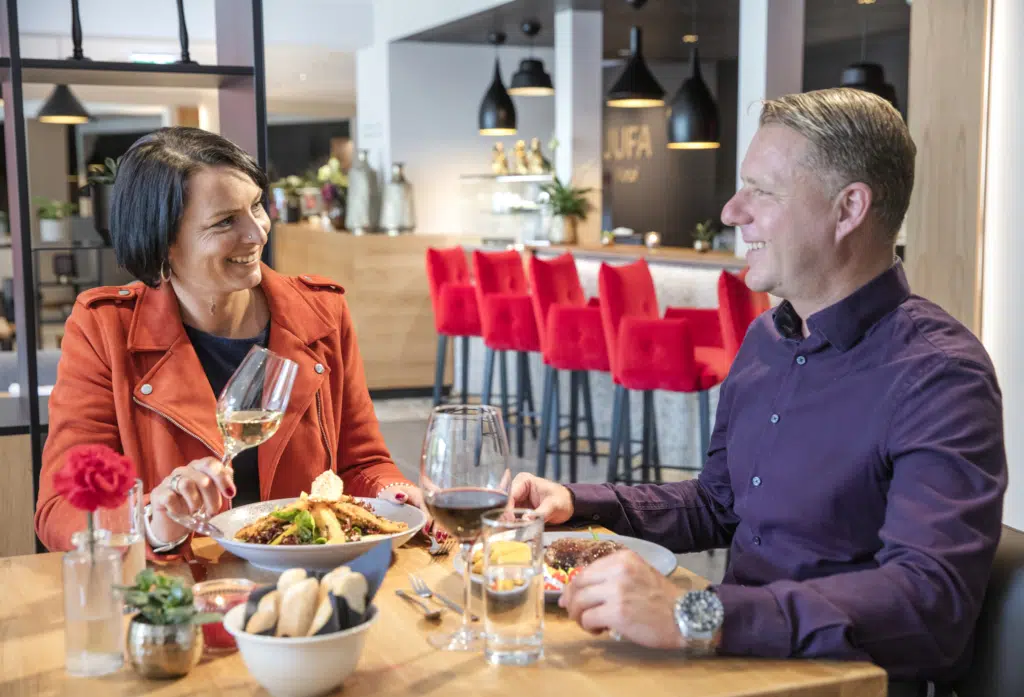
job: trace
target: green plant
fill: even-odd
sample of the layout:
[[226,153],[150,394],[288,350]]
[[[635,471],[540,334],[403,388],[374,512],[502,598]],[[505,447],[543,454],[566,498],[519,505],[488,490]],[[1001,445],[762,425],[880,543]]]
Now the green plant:
[[201,624],[219,621],[223,618],[219,613],[200,613],[194,608],[192,591],[186,587],[181,579],[158,573],[150,569],[145,569],[137,574],[134,586],[118,586],[124,593],[124,602],[126,606],[139,613],[145,622],[155,625]]
[[113,185],[117,172],[123,157],[119,157],[115,160],[109,157],[105,159],[102,172],[91,174],[87,179],[91,183]]
[[592,188],[580,188],[563,184],[556,175],[553,182],[542,186],[542,190],[549,195],[553,213],[558,216],[573,217],[583,220],[593,207],[585,195],[591,192]]
[[347,188],[348,184],[348,179],[346,174],[342,171],[340,162],[337,158],[331,157],[326,164],[319,168],[317,174],[317,178],[320,183],[330,183],[339,188]]
[[77,205],[73,203],[60,201],[43,197],[37,197],[33,200],[37,206],[37,214],[40,219],[63,219],[68,217],[77,211]]
[[711,242],[714,238],[717,232],[711,219],[696,224],[693,232],[693,236],[695,241]]

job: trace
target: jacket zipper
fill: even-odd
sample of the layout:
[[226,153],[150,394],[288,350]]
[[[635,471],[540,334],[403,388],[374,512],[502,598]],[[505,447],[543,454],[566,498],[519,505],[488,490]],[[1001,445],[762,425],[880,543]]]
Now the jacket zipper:
[[330,446],[330,442],[323,423],[323,414],[321,393],[319,389],[316,393],[316,402],[318,421],[320,431],[327,454],[328,461],[327,464],[327,469],[331,469],[333,461],[333,454]]
[[166,419],[188,434],[201,442],[219,459],[223,458],[223,453],[219,453],[212,445],[198,435],[183,426],[177,421],[149,405],[143,403],[133,396],[133,402],[153,412]]

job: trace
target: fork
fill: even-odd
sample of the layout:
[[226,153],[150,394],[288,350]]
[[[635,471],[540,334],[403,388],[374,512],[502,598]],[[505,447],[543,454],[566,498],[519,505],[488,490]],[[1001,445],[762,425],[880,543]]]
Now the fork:
[[449,554],[455,546],[455,538],[451,536],[447,537],[443,543],[439,543],[433,535],[430,535],[430,547],[428,551],[431,556],[443,556]]
[[[409,578],[415,593],[419,596],[426,599],[433,598],[441,602],[454,612],[460,616],[464,613],[461,606],[444,596],[431,590],[424,580],[415,574],[409,574]],[[470,613],[470,620],[476,621],[480,618],[473,613]]]

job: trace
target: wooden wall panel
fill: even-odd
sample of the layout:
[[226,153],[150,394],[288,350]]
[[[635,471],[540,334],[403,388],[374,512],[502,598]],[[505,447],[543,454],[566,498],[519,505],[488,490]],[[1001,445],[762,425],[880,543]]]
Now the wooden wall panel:
[[35,552],[35,543],[33,517],[34,513],[34,503],[32,485],[32,464],[29,435],[17,435],[0,437],[0,557],[31,554]]
[[912,6],[911,22],[908,124],[918,149],[915,188],[907,218],[906,267],[913,291],[936,302],[975,332],[979,333],[984,189],[984,137],[990,0],[943,0],[939,2],[915,2]]

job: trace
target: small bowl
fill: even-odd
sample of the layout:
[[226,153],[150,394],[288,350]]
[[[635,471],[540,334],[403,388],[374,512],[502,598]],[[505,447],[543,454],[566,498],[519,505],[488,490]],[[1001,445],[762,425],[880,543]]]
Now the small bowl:
[[371,605],[369,618],[363,623],[350,629],[321,636],[297,638],[281,638],[247,633],[241,629],[245,615],[245,605],[240,605],[231,609],[224,618],[224,627],[234,638],[246,666],[256,681],[274,697],[315,697],[329,693],[339,687],[355,669],[362,652],[368,630],[378,617],[378,609]]

